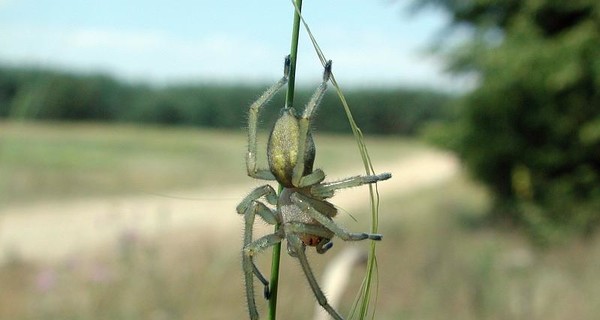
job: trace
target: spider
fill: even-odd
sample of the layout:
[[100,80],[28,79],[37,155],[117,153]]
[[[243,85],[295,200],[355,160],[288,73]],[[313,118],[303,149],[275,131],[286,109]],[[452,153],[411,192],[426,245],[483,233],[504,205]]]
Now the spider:
[[[325,64],[323,79],[300,116],[292,107],[284,106],[270,134],[267,149],[269,169],[257,168],[257,130],[258,116],[261,109],[287,82],[290,66],[289,55],[285,60],[283,77],[263,93],[249,108],[248,123],[248,150],[246,156],[247,174],[253,178],[263,180],[275,180],[283,187],[279,195],[269,184],[258,187],[249,193],[236,208],[238,214],[244,215],[245,227],[242,261],[249,314],[251,320],[259,319],[254,292],[254,276],[264,285],[264,297],[269,300],[269,283],[256,266],[253,260],[254,256],[265,249],[286,239],[288,254],[298,259],[301,267],[318,302],[334,319],[343,320],[339,313],[329,304],[312,271],[305,253],[306,246],[316,247],[317,253],[324,253],[332,247],[331,239],[336,235],[344,241],[381,240],[383,235],[367,233],[351,233],[334,223],[332,219],[337,213],[336,206],[325,200],[332,197],[337,189],[353,187],[389,179],[392,174],[386,173],[378,175],[355,176],[332,182],[323,182],[326,176],[322,170],[313,168],[315,157],[315,147],[311,133],[311,120],[326,90],[331,73],[331,60]],[[253,226],[256,215],[269,224],[281,226],[275,232],[253,240]],[[262,197],[270,206],[260,201]]]

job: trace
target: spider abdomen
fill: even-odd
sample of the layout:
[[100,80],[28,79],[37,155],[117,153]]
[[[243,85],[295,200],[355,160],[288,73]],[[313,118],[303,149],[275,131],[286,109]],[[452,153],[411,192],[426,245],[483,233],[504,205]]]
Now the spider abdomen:
[[292,182],[293,170],[297,163],[299,145],[300,141],[304,141],[305,145],[304,169],[303,176],[312,172],[315,155],[315,148],[312,136],[309,131],[306,138],[300,137],[299,122],[295,114],[294,109],[283,109],[281,114],[274,126],[270,136],[267,148],[268,161],[270,170],[281,185],[287,188],[293,188],[294,186]]

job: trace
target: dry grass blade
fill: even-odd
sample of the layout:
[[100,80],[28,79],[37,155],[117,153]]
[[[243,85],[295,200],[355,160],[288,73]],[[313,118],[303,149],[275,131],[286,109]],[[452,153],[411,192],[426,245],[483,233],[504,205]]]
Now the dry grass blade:
[[[377,283],[377,273],[376,242],[371,242],[365,277],[350,314],[350,318],[366,319],[369,314],[374,318],[375,309],[370,309],[369,307],[372,300],[377,300],[377,289],[373,298],[372,293],[373,278],[375,277],[375,283]],[[371,162],[367,148],[365,144],[362,132],[356,123],[353,117],[348,103],[333,73],[331,75],[331,81],[343,106],[357,144],[365,170],[366,174],[374,174],[374,169]],[[369,185],[372,221],[371,224],[371,233],[377,233],[378,225],[378,218],[379,196],[376,185]],[[303,25],[321,63],[324,66],[327,60],[318,43],[301,13],[300,9],[293,0],[291,0],[297,14],[300,18]]]

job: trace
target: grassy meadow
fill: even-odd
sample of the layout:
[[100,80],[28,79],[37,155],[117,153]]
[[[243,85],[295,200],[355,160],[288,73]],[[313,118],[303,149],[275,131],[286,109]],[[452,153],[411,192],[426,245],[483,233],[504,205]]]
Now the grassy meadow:
[[[533,247],[515,231],[490,229],[481,220],[489,202],[486,192],[462,173],[441,184],[394,197],[382,197],[380,209],[380,230],[386,237],[378,246],[379,290],[376,319],[597,319],[600,315],[600,237],[573,241],[554,248],[541,249]],[[207,233],[168,231],[154,238],[124,238],[118,245],[64,261],[28,261],[16,258],[0,265],[0,319],[246,319],[239,250],[242,237],[242,222],[240,218],[237,235],[223,239]],[[245,137],[242,130],[228,131],[122,125],[0,122],[0,207],[17,207],[47,201],[66,201],[150,192],[163,193],[175,190],[247,183],[244,166]],[[284,254],[282,262],[278,315],[280,319],[312,319],[314,299],[296,261]],[[353,137],[317,134],[317,163],[326,171],[358,173],[362,167]],[[374,165],[395,160],[430,148],[418,141],[389,137],[367,137],[367,143]],[[349,309],[364,272],[363,267],[356,267],[351,282],[339,308],[344,314]],[[322,256],[310,253],[309,257],[317,275],[344,245],[338,240],[333,250]],[[263,254],[257,263],[267,270],[269,254]],[[259,307],[264,313],[266,305],[261,302]]]
[[[62,199],[147,192],[169,191],[174,189],[207,187],[213,183],[231,185],[247,180],[244,158],[246,145],[243,127],[236,131],[205,130],[194,128],[177,128],[156,126],[108,125],[90,123],[78,124],[59,122],[0,122],[0,174],[3,178],[0,184],[0,206],[47,199]],[[316,136],[318,165],[325,170],[360,164],[360,157],[356,151],[356,145],[352,137],[340,135]],[[394,140],[394,149],[387,143],[394,138],[379,137],[368,144],[375,163],[395,159],[401,154],[406,155],[424,148],[417,143],[407,140]],[[259,139],[260,147],[265,147],[267,137],[265,132]],[[266,156],[259,155],[259,160],[266,165]]]

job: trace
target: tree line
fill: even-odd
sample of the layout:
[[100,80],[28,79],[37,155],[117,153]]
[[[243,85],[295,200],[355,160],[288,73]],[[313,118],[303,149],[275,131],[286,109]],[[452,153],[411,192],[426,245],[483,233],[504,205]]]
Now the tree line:
[[[269,85],[240,85],[184,84],[161,87],[142,84],[127,83],[103,74],[80,74],[49,70],[18,67],[0,67],[0,118],[10,118],[40,120],[59,120],[112,121],[227,128],[240,128],[244,126],[248,107]],[[446,119],[450,115],[448,102],[453,98],[447,94],[430,90],[397,89],[359,89],[349,90],[345,93],[358,123],[365,132],[380,134],[391,134],[414,135],[429,121]],[[317,130],[336,132],[349,132],[348,121],[337,96],[331,89],[319,108],[315,126]],[[273,122],[284,102],[283,91],[264,109],[262,117],[264,125]],[[300,89],[296,94],[297,105],[304,104],[310,97],[312,89]]]

